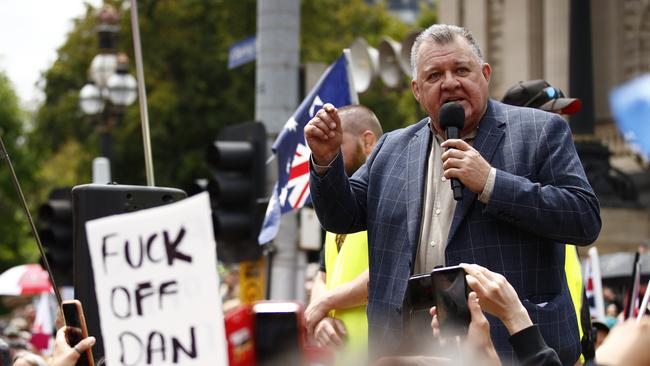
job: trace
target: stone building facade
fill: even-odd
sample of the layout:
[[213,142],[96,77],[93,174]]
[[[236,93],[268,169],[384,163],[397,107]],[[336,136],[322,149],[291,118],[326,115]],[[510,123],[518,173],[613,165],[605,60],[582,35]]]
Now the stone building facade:
[[[613,122],[608,99],[611,89],[637,76],[650,71],[650,0],[591,0],[592,49],[595,116],[595,136],[590,137],[607,146],[612,154],[610,161],[612,168],[625,173],[635,182],[639,195],[638,205],[626,205],[622,207],[602,207],[603,229],[597,243],[602,251],[633,250],[639,245],[650,241],[650,217],[648,208],[650,204],[650,173],[648,162],[634,153],[624,141]],[[475,36],[493,70],[490,93],[493,98],[500,100],[509,86],[521,80],[544,79],[569,95],[569,62],[570,0],[438,0],[439,23],[457,24],[470,29]]]

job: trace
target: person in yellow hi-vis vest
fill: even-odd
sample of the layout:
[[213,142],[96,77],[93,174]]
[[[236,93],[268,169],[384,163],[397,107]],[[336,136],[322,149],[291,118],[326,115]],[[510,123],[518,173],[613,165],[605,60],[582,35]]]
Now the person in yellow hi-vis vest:
[[[341,349],[367,351],[368,327],[366,312],[366,307],[368,292],[368,254],[367,231],[348,234],[326,233],[325,245],[321,254],[321,268],[314,280],[310,303],[305,312],[305,321],[308,332],[320,346]],[[343,142],[341,148],[346,173],[349,177],[364,164],[382,133],[382,128],[375,114],[369,108],[359,105],[353,105],[338,109],[343,131]]]

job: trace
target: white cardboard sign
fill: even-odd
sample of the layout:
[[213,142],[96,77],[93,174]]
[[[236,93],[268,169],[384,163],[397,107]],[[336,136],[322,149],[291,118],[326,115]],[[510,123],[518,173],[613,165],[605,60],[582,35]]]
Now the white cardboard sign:
[[216,251],[209,197],[206,192],[176,203],[156,208],[89,221],[86,225],[88,243],[91,257],[106,360],[107,365],[209,365],[226,366],[228,361],[221,300],[219,296]]

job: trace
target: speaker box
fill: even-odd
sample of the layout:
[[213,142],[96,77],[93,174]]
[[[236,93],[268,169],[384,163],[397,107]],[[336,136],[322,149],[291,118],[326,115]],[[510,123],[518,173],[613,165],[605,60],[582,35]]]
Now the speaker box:
[[89,335],[96,337],[97,341],[92,349],[95,360],[98,360],[104,356],[104,350],[96,298],[92,265],[86,238],[85,222],[91,220],[113,215],[126,213],[160,206],[182,200],[188,195],[180,189],[172,188],[107,184],[88,184],[73,187],[72,192],[73,220],[74,239],[73,244],[73,265],[75,298],[81,301],[84,311]]

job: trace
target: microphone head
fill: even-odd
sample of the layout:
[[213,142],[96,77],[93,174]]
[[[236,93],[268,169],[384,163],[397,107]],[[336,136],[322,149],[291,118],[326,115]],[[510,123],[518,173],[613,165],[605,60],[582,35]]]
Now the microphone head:
[[463,107],[459,103],[455,102],[447,102],[440,108],[439,113],[439,119],[440,127],[444,130],[450,127],[456,127],[459,131],[463,129],[465,120],[465,112]]

